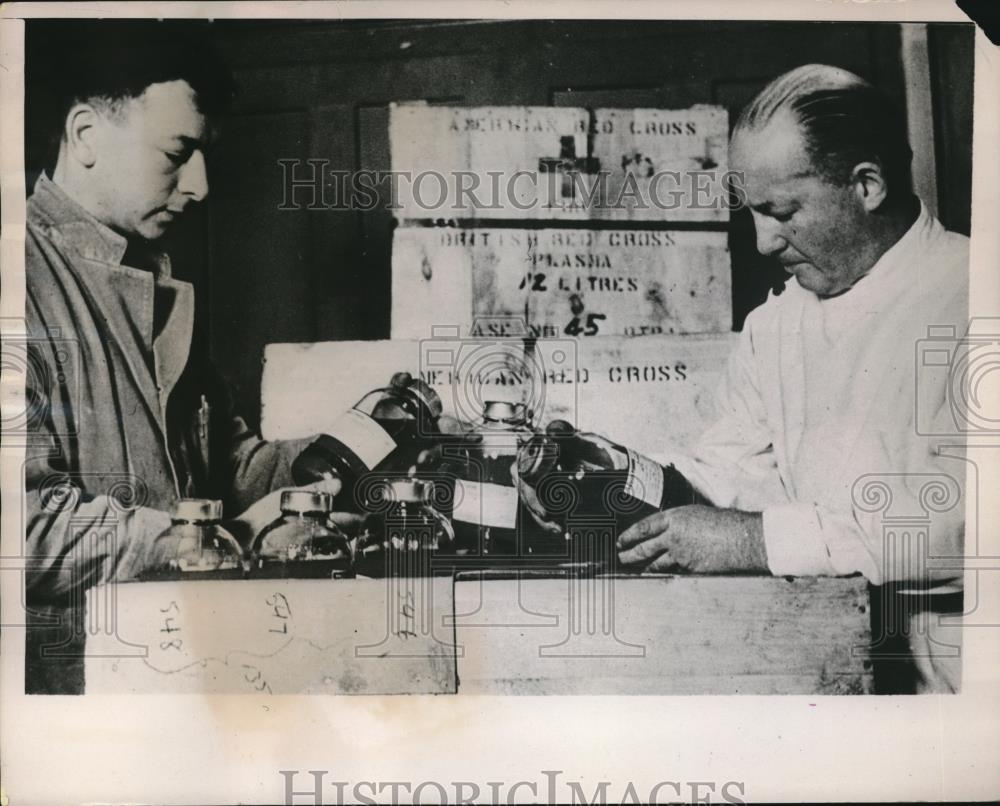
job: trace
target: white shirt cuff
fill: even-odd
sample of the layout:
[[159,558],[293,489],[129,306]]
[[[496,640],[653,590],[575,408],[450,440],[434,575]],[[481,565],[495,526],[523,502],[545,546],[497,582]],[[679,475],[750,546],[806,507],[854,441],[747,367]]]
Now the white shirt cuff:
[[822,538],[822,529],[817,513],[812,505],[800,503],[789,503],[766,508],[763,512],[763,530],[769,569],[774,576],[810,576],[833,575],[837,573],[832,564],[828,550]]

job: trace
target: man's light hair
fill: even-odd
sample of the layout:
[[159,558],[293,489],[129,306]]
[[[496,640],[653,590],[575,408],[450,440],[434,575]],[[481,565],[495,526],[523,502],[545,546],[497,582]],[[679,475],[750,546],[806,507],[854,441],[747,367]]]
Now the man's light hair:
[[826,180],[838,184],[849,183],[852,169],[860,162],[871,161],[881,165],[891,197],[904,197],[910,194],[910,168],[912,153],[908,142],[905,119],[891,97],[859,76],[841,68],[819,64],[802,66],[780,76],[763,89],[742,112],[734,128],[734,137],[742,131],[760,131],[779,114],[788,113],[799,126],[807,151],[818,173]]

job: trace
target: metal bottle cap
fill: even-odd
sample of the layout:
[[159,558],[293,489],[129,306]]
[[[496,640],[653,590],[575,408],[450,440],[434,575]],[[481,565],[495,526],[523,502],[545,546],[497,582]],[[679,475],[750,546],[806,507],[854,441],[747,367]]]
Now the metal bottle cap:
[[545,430],[548,435],[559,437],[566,436],[571,436],[575,434],[576,430],[572,424],[565,420],[560,419],[556,419],[549,422]]
[[558,444],[548,437],[543,435],[535,435],[519,449],[517,457],[517,465],[518,475],[524,480],[530,483],[536,481],[552,470],[557,464],[560,453]]
[[390,480],[388,484],[391,491],[392,500],[396,502],[407,503],[421,503],[425,501],[429,492],[430,483],[422,480],[410,478],[404,478]]
[[443,409],[443,404],[438,394],[427,384],[419,378],[413,378],[408,385],[408,390],[419,400],[425,405],[433,420],[441,416]]
[[411,374],[409,372],[401,371],[393,374],[390,380],[390,387],[404,388],[410,385],[413,379]]
[[485,421],[499,422],[510,424],[523,424],[528,420],[525,403],[514,403],[506,401],[486,401],[484,405],[483,417]]
[[208,499],[182,498],[175,502],[173,510],[172,519],[182,521],[192,522],[211,521],[217,521],[221,520],[223,508],[221,501]]
[[389,387],[397,393],[415,399],[428,410],[432,420],[436,420],[441,414],[443,410],[443,404],[437,393],[427,384],[418,378],[414,378],[408,371],[395,372],[390,380]]
[[332,511],[333,503],[332,497],[329,493],[311,490],[287,490],[282,493],[280,506],[282,510],[301,514],[315,512],[326,514]]

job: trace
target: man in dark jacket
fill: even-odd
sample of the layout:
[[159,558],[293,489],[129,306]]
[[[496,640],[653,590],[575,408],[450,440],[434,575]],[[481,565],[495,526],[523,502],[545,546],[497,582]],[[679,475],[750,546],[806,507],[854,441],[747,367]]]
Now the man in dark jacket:
[[[278,512],[279,487],[291,485],[290,463],[306,442],[267,443],[258,438],[235,412],[225,386],[194,337],[194,290],[171,276],[170,260],[156,245],[176,219],[209,193],[204,152],[213,135],[211,123],[231,97],[232,79],[202,40],[187,37],[183,29],[145,22],[117,32],[115,43],[89,41],[65,78],[58,153],[51,177],[41,175],[28,202],[26,254],[27,321],[33,371],[27,385],[31,428],[25,468],[28,609],[44,617],[59,614],[62,625],[41,629],[38,616],[29,630],[25,688],[30,692],[80,690],[82,669],[76,649],[82,644],[80,591],[100,581],[133,579],[148,563],[154,538],[170,524],[169,509],[179,496],[223,499],[230,527],[244,544]],[[55,655],[65,657],[63,664],[41,663],[40,649],[66,643]]]

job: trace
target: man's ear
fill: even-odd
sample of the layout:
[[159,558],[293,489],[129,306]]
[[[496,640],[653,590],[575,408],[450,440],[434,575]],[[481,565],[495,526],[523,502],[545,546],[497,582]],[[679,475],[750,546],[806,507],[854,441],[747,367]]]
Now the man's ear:
[[68,152],[72,159],[88,169],[96,163],[97,157],[96,139],[100,121],[98,112],[92,105],[85,103],[78,103],[73,106],[67,115],[64,135]]
[[885,200],[888,194],[888,188],[882,167],[878,162],[863,162],[856,165],[852,171],[852,185],[859,200],[867,212],[872,212],[878,209]]

